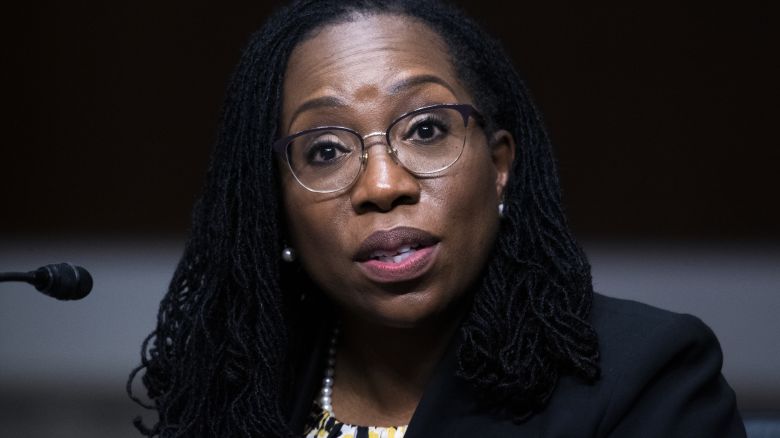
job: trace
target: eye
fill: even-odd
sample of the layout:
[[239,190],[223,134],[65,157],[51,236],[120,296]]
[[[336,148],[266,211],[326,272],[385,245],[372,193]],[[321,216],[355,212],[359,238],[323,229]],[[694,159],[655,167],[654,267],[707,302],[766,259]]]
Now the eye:
[[419,117],[411,121],[408,125],[403,140],[418,143],[432,143],[446,138],[449,131],[449,124],[443,119],[434,114],[424,114]]
[[307,163],[311,165],[328,165],[333,164],[347,157],[353,150],[336,135],[332,134],[324,134],[310,140],[306,146],[306,151],[305,155]]

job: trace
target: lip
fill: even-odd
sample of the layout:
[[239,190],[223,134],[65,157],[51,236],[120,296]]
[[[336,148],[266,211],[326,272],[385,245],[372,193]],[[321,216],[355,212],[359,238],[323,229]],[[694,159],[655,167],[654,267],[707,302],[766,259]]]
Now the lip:
[[[435,236],[425,231],[410,227],[398,227],[385,231],[376,231],[365,239],[354,256],[354,260],[360,268],[371,280],[382,283],[390,283],[408,281],[420,277],[430,269],[438,253],[439,239]],[[411,248],[399,262],[392,261],[392,253]]]

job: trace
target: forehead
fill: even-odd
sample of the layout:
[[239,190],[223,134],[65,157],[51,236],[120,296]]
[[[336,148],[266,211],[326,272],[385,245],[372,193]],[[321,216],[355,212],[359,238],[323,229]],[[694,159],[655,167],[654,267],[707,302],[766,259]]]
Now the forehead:
[[441,37],[428,26],[413,18],[395,15],[361,15],[347,21],[325,26],[297,46],[291,54],[285,74],[283,94],[283,120],[288,123],[295,108],[308,100],[330,95],[353,107],[368,106],[397,91],[392,87],[407,78],[425,76],[441,79],[439,84],[434,81],[426,82],[423,87],[434,88],[439,87],[442,94],[447,91],[454,95],[450,99],[469,100],[456,75],[446,46]]

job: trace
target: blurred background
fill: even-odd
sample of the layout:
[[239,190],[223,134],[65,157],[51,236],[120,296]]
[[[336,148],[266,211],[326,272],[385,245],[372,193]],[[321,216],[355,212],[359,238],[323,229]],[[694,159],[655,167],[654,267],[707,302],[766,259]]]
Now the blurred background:
[[[0,284],[0,437],[136,437],[130,421],[145,412],[124,395],[127,374],[140,360],[140,343],[155,325],[156,309],[174,269],[187,234],[191,205],[198,195],[214,136],[224,89],[244,42],[279,2],[206,1],[118,2],[44,0],[33,4],[7,6],[3,19],[5,108],[0,177],[0,271],[27,271],[52,262],[70,261],[90,269],[96,282],[92,294],[80,302],[56,302],[26,285]],[[582,2],[537,2],[509,7],[501,1],[459,1],[462,6],[504,43],[538,99],[555,145],[570,222],[591,259],[597,291],[697,315],[713,328],[724,348],[724,374],[736,391],[744,414],[780,413],[780,235],[778,108],[778,14],[771,2],[749,1],[731,5],[664,3],[598,5]]]

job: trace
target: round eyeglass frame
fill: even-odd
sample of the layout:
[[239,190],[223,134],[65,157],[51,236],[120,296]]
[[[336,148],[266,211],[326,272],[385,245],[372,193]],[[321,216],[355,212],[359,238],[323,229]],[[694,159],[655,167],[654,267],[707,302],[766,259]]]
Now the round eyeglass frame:
[[[459,160],[465,148],[465,137],[464,144],[456,158],[445,166],[428,172],[418,172],[410,170],[397,158],[397,149],[391,144],[390,134],[394,126],[402,120],[413,115],[438,109],[452,109],[458,111],[463,119],[464,127],[468,127],[468,120],[471,116],[480,125],[484,124],[484,117],[471,104],[436,104],[419,108],[400,115],[391,122],[385,131],[378,131],[363,135],[353,129],[341,126],[321,126],[304,130],[276,140],[272,145],[274,151],[283,156],[290,172],[299,184],[306,189],[315,193],[332,193],[344,190],[352,186],[357,180],[363,169],[368,158],[368,153],[365,146],[365,140],[370,137],[381,135],[385,136],[387,152],[397,164],[402,166],[409,173],[416,176],[421,176],[433,174],[446,170]],[[336,189],[326,190],[312,189],[302,182],[293,170],[286,150],[295,138],[315,132],[326,130],[337,130],[349,132],[360,139],[360,166],[352,180],[342,187]]]

